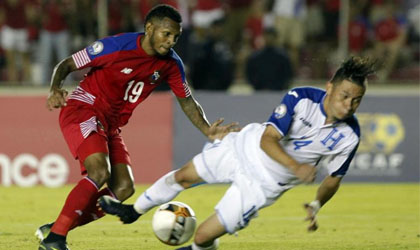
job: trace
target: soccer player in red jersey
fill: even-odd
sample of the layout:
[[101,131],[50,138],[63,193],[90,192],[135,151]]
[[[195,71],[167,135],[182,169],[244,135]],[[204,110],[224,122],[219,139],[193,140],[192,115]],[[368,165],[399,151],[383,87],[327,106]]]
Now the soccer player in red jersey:
[[[38,250],[67,250],[66,237],[70,230],[104,216],[104,214],[97,205],[97,199],[103,195],[110,195],[122,201],[127,199],[135,192],[130,167],[130,158],[119,129],[127,123],[135,107],[148,97],[159,84],[167,83],[177,98],[184,112],[195,126],[206,136],[215,132],[227,133],[238,130],[235,123],[220,125],[222,120],[209,124],[201,107],[194,99],[187,84],[182,61],[172,48],[181,34],[181,17],[176,9],[167,5],[158,5],[150,11],[145,20],[145,33],[127,33],[105,38],[95,42],[90,46],[61,61],[55,68],[52,77],[51,87],[47,102],[47,109],[61,108],[59,123],[65,139],[74,157],[80,161],[81,171],[85,176],[69,193],[61,212],[55,222],[40,227],[36,233],[41,242]],[[69,73],[87,67],[92,67],[79,85],[66,99],[67,91],[61,88],[64,80]],[[108,187],[102,188],[106,182]],[[44,239],[48,231],[48,236]]]

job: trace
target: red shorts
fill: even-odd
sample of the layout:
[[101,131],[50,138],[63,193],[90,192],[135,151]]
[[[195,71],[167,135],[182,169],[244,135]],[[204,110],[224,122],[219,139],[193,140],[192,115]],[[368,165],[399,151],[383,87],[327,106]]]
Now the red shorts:
[[67,106],[61,109],[59,120],[60,126],[65,139],[74,158],[79,159],[82,174],[86,174],[86,170],[83,164],[84,160],[91,154],[100,152],[109,154],[111,164],[113,165],[121,163],[131,165],[131,162],[128,151],[118,129],[106,129],[107,127],[103,121],[99,121],[98,117],[92,105],[83,103],[76,101],[72,101],[67,103]]

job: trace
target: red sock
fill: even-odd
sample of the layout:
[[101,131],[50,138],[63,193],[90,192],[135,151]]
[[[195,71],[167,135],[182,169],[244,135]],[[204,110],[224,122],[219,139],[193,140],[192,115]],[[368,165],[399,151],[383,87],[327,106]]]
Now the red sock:
[[60,235],[66,236],[68,232],[72,227],[73,224],[81,217],[88,206],[94,195],[98,193],[98,189],[95,183],[89,179],[90,178],[85,177],[75,186],[69,194],[64,205],[60,214],[52,227],[51,232]]
[[86,208],[83,213],[73,224],[70,229],[71,230],[78,226],[81,226],[89,223],[95,220],[102,218],[105,214],[99,206],[98,207],[97,201],[101,196],[105,195],[109,195],[114,197],[115,199],[115,196],[109,188],[104,188],[95,194]]

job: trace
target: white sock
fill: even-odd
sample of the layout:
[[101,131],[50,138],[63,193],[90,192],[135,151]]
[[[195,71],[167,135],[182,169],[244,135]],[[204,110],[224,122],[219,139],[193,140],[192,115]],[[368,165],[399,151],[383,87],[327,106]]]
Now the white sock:
[[155,206],[163,204],[171,200],[176,197],[178,193],[184,190],[182,186],[175,181],[175,171],[172,171],[162,177],[158,180],[155,183],[139,196],[134,205],[134,208],[138,213],[143,214]]
[[196,245],[195,241],[192,245],[192,249],[195,250],[214,250],[218,249],[219,243],[219,238],[215,239],[212,245],[207,247],[203,247]]

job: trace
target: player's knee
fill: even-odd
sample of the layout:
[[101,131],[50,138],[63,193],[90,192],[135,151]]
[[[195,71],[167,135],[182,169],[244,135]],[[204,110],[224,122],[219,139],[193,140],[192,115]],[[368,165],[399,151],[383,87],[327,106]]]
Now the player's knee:
[[207,230],[201,225],[197,230],[195,235],[194,240],[195,244],[196,244],[203,247],[212,245],[215,239],[212,238]]
[[95,169],[97,170],[88,172],[88,174],[89,178],[93,180],[99,187],[101,187],[109,180],[110,176],[110,172],[106,169]]
[[185,189],[189,188],[189,186],[190,188],[192,184],[189,182],[185,181],[181,181],[177,183],[180,185]]
[[131,180],[127,180],[127,181],[120,182],[119,184],[112,188],[114,193],[120,201],[123,201],[127,199],[133,195],[135,191],[134,184]]
[[100,187],[106,183],[109,180],[110,176],[110,167],[108,159],[106,154],[100,153],[95,154],[91,155],[85,159],[84,164],[84,165],[87,170],[89,178],[93,180]]
[[175,181],[185,189],[190,187],[197,182],[198,177],[195,173],[195,171],[194,166],[192,162],[190,162],[188,163],[180,169],[175,172]]
[[95,167],[86,167],[88,171],[88,175],[90,179],[91,179],[100,187],[101,187],[109,180],[110,176],[110,172],[106,166],[104,167],[98,165]]

